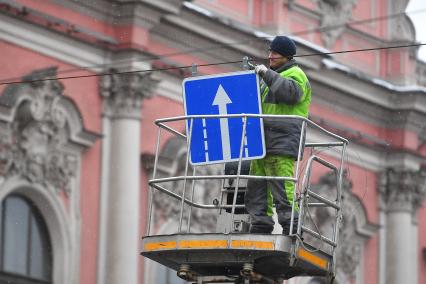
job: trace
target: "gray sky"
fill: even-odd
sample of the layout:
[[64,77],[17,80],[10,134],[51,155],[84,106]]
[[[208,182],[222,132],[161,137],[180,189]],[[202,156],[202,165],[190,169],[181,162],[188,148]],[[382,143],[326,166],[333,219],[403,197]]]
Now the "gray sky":
[[[426,0],[410,0],[408,5],[406,11],[413,22],[416,30],[416,40],[421,43],[426,43],[426,11],[417,13],[409,14],[410,11],[426,10]],[[426,46],[422,46],[419,50],[418,56],[422,61],[426,62]]]

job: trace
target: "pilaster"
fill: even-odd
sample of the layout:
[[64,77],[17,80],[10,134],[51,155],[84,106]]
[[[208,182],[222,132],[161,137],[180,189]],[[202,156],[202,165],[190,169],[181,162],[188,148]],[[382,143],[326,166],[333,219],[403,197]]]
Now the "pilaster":
[[418,171],[394,168],[391,168],[382,173],[378,187],[380,192],[382,205],[386,213],[386,248],[385,252],[386,270],[385,274],[386,278],[385,283],[391,284],[404,283],[415,283],[416,279],[417,258],[413,253],[416,249],[417,243],[412,243],[417,237],[413,235],[416,231],[413,224],[413,217],[424,199],[426,194],[426,172],[422,169]]
[[140,199],[140,133],[141,105],[143,100],[152,96],[152,92],[156,82],[148,73],[126,72],[118,74],[116,70],[111,70],[109,75],[103,76],[100,82],[100,92],[104,100],[104,114],[109,123],[104,123],[109,127],[103,131],[110,135],[104,139],[103,164],[103,175],[107,176],[106,183],[103,184],[102,192],[101,219],[101,242],[99,270],[100,268],[98,283],[116,284],[123,283],[134,284],[138,283],[138,241],[140,237],[140,211],[139,207]]

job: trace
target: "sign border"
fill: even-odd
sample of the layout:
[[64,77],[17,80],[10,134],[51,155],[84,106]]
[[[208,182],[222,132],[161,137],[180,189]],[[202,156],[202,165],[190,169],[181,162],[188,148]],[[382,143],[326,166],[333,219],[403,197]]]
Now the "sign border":
[[[188,116],[186,104],[186,99],[185,84],[189,81],[201,80],[206,79],[221,77],[225,77],[242,75],[251,74],[255,74],[256,80],[257,92],[259,100],[258,99],[258,104],[260,112],[259,114],[263,113],[261,101],[262,100],[260,92],[259,77],[254,70],[250,70],[246,71],[239,71],[226,73],[222,73],[210,75],[195,76],[186,78],[182,81],[182,93],[184,109],[185,116]],[[263,118],[259,118],[260,120],[260,128],[262,143],[263,151],[263,155],[259,156],[241,158],[242,161],[250,160],[263,159],[266,155],[266,147],[265,142],[264,131]],[[222,159],[222,160],[193,163],[190,156],[188,160],[191,165],[196,166],[216,164],[234,162],[240,160],[240,157],[231,159],[226,161]],[[188,122],[185,118],[185,124],[187,145],[189,145],[189,133]],[[188,149],[188,155],[192,155],[190,149]]]

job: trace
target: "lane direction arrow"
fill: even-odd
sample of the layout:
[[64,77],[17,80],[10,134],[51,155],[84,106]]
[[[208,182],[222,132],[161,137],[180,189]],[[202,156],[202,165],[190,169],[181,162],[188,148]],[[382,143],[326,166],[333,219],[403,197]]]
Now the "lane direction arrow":
[[[228,118],[220,118],[220,125],[221,139],[223,151],[223,159],[228,160],[231,158],[230,136],[228,124]],[[219,109],[219,115],[227,115],[227,104],[232,103],[228,95],[222,86],[223,85],[219,85],[219,86],[214,99],[212,105],[217,105]]]
[[[247,118],[236,116],[231,118],[226,116],[237,114],[261,114],[261,104],[258,75],[253,70],[192,77],[184,79],[182,83],[184,109],[186,116],[197,116],[196,119],[186,119],[186,133],[192,133],[188,142],[189,163],[194,166],[233,162],[232,161],[260,159],[265,156],[265,145],[262,119],[250,116],[249,123]],[[208,116],[219,114],[223,118],[212,118]]]

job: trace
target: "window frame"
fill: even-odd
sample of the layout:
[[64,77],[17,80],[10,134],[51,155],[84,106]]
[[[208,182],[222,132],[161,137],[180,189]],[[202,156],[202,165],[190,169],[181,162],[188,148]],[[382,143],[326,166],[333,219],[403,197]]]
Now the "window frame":
[[[4,197],[0,202],[0,256],[4,256],[5,246],[4,228],[5,224],[6,216],[7,215],[5,211],[7,206],[5,206],[9,198],[18,198],[18,200],[22,201],[28,209],[27,221],[26,236],[27,248],[25,254],[25,274],[16,273],[4,270],[4,264],[6,263],[3,257],[0,257],[0,284],[49,284],[53,283],[53,267],[54,263],[53,254],[53,246],[51,237],[48,230],[47,223],[37,206],[31,199],[22,194],[12,192]],[[47,269],[47,279],[35,278],[31,276],[31,266],[33,259],[31,256],[33,244],[33,237],[34,226],[38,226],[39,237],[41,241],[41,244],[47,244],[47,258],[42,260],[45,261],[43,269]]]

